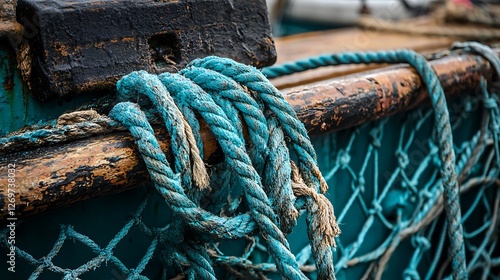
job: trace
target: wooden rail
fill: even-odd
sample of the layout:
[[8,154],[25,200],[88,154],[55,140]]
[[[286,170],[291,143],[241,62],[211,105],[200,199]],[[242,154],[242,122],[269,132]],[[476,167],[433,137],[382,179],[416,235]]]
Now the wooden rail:
[[[5,210],[8,203],[7,190],[7,177],[9,164],[15,164],[17,193],[16,194],[16,217],[21,218],[48,211],[52,211],[82,201],[95,197],[119,192],[139,186],[141,182],[149,181],[148,174],[130,135],[124,132],[118,132],[68,143],[12,153],[0,156],[0,210],[0,220],[5,221],[8,214]],[[382,68],[375,72],[353,75],[289,89],[283,91],[286,99],[293,107],[310,134],[325,133],[354,126],[364,122],[371,121],[413,108],[425,102],[428,94],[422,85],[419,76],[410,68],[404,65]],[[431,62],[440,79],[445,91],[449,97],[473,91],[478,87],[481,77],[491,78],[492,72],[489,63],[479,56],[471,55],[454,55]],[[206,160],[217,160],[217,141],[205,126],[202,130]],[[169,147],[164,131],[158,128],[158,135],[165,151],[169,154]]]

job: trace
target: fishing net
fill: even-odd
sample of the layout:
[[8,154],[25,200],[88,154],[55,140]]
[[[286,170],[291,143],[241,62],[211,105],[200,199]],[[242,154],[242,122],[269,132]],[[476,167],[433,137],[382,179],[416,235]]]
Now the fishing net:
[[[336,240],[337,247],[333,253],[337,279],[435,279],[450,278],[452,274],[449,255],[450,242],[447,237],[448,223],[444,213],[443,182],[439,172],[442,166],[439,141],[435,128],[434,109],[425,106],[346,130],[313,137],[312,141],[318,157],[318,164],[330,188],[326,195],[335,207],[337,220],[343,232]],[[148,183],[142,188],[82,203],[59,212],[27,219],[16,226],[16,274],[7,274],[1,279],[173,279],[196,278],[194,271],[190,268],[201,264],[193,262],[196,258],[178,253],[183,236],[169,236],[169,227],[175,227],[176,217]],[[460,99],[448,101],[460,193],[463,233],[467,262],[467,269],[470,279],[500,279],[500,250],[498,244],[500,189],[500,156],[499,145],[500,123],[499,100],[496,89],[483,80],[481,87],[475,92],[463,93]],[[278,268],[269,253],[267,241],[257,232],[235,239],[209,243],[205,252],[212,262],[218,279],[279,279]],[[307,232],[305,211],[301,210],[296,226],[287,238],[301,271],[309,278],[317,279],[317,270]],[[229,191],[224,211],[229,215],[237,211],[242,201],[241,187]],[[213,178],[227,173],[227,163],[220,163],[209,168]],[[7,254],[9,228],[3,228],[2,255]],[[218,189],[221,181],[212,180],[212,189]]]

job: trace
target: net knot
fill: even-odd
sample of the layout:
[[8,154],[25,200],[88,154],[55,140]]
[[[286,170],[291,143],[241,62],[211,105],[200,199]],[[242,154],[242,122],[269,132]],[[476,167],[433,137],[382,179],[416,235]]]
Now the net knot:
[[404,170],[408,165],[410,161],[408,157],[408,154],[405,152],[400,148],[398,148],[396,152],[396,156],[398,160],[398,163],[401,169]]
[[81,279],[77,277],[73,271],[70,270],[66,270],[63,279],[66,280],[79,280]]
[[369,210],[369,214],[372,215],[378,214],[382,212],[383,210],[383,208],[381,204],[377,201],[373,201],[372,204],[372,206],[373,208]]
[[358,176],[356,180],[356,187],[359,188],[360,192],[363,193],[365,192],[365,188],[366,184],[365,178],[362,176]]
[[426,250],[430,248],[431,246],[430,240],[423,236],[417,236],[412,239],[412,244],[413,242],[414,247],[424,249],[422,250]]
[[371,130],[369,135],[370,135],[371,144],[376,148],[380,148],[381,146],[381,141],[380,139],[381,135],[380,130],[379,128],[375,128]]
[[106,262],[110,260],[111,259],[113,255],[111,251],[112,250],[101,250],[99,253],[100,256],[104,258]]
[[351,156],[344,150],[340,150],[337,157],[337,162],[342,166],[340,167],[345,168],[349,165],[351,158]]
[[487,97],[489,98],[484,97],[486,98],[482,98],[483,106],[487,109],[497,109],[498,111],[499,105],[498,106],[498,101],[497,99],[493,97]]

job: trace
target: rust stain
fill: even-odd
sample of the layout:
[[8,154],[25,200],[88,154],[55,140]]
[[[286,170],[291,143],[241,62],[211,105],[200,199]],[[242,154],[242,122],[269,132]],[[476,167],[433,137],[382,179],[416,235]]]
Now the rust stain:
[[69,55],[68,50],[68,46],[64,44],[59,42],[54,42],[53,45],[54,50],[58,52],[63,56],[67,57]]
[[137,39],[133,37],[124,37],[126,38],[122,38],[121,41],[124,42],[133,42]]

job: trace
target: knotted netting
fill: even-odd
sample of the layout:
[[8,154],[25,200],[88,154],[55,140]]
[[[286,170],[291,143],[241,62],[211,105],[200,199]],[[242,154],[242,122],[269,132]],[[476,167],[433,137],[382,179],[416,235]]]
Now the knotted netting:
[[[231,164],[226,157],[240,157],[238,148],[228,148],[224,153],[226,159],[209,167],[210,186],[186,190],[185,195],[205,212],[186,214],[190,204],[168,189],[168,185],[203,185],[203,174],[196,179],[183,173],[175,174],[162,165],[166,163],[156,148],[147,120],[156,116],[143,115],[137,104],[119,103],[109,115],[130,130],[144,156],[157,192],[148,181],[143,188],[77,205],[61,212],[27,220],[17,226],[16,251],[19,258],[14,279],[174,279],[279,279],[280,275],[289,278],[331,279],[334,267],[337,279],[435,279],[468,275],[470,279],[497,279],[499,275],[498,223],[500,155],[499,151],[500,115],[496,88],[485,78],[477,91],[448,102],[452,148],[456,156],[454,167],[460,189],[461,218],[458,222],[463,228],[464,271],[457,271],[448,251],[456,241],[448,238],[449,221],[443,210],[447,202],[442,194],[446,191],[443,182],[442,132],[436,129],[436,109],[424,107],[350,129],[311,138],[319,167],[330,188],[325,195],[335,207],[336,219],[343,233],[334,239],[337,247],[327,246],[326,252],[317,252],[323,232],[312,226],[313,213],[330,213],[320,206],[320,192],[311,192],[308,184],[322,188],[313,163],[303,153],[311,152],[293,146],[303,143],[293,138],[292,129],[280,120],[280,112],[264,98],[258,99],[250,83],[241,89],[255,99],[254,107],[248,106],[252,101],[234,91],[233,82],[241,83],[243,78],[227,71],[211,81],[206,69],[216,70],[208,59],[193,62],[190,69],[181,71],[182,77],[169,74],[157,76],[141,72],[130,75],[121,84],[122,99],[135,101],[137,92],[143,92],[159,110],[156,118],[163,119],[173,138],[186,132],[182,127],[191,127],[195,145],[184,146],[183,137],[179,136],[177,148],[172,147],[172,152],[180,158],[191,155],[193,146],[203,151],[197,118],[204,115],[211,116],[222,109],[227,114],[227,120],[204,118],[210,125],[232,124],[235,136],[220,145],[237,145],[247,134],[256,147],[247,147],[251,162],[260,178],[246,172],[246,167]],[[414,57],[412,52],[391,52],[365,55],[359,61],[350,61],[357,56],[351,53],[324,64],[381,62],[397,56]],[[254,182],[262,179],[264,192],[269,198],[270,212],[263,211],[266,206],[251,200],[260,193],[253,194],[234,173],[243,172]],[[197,97],[178,93],[190,87],[188,80],[194,81],[205,92],[216,91],[211,95],[218,108],[197,107],[196,102],[207,102],[199,91]],[[292,154],[275,152],[276,158],[267,159],[256,143],[262,140],[275,151],[285,150],[284,139],[288,142]],[[172,95],[171,99],[155,99],[163,84]],[[220,220],[214,225],[205,222],[214,218],[211,213],[216,213],[224,219],[242,218],[238,220]],[[265,118],[267,131],[275,136],[267,136],[260,125],[261,113]],[[180,161],[173,164],[173,170],[192,169]],[[268,189],[273,184],[287,184],[291,187]],[[176,102],[179,112],[170,108],[165,102]],[[269,215],[270,223],[259,221],[262,215]],[[326,262],[320,258],[329,252],[332,258]],[[299,63],[299,71],[312,67]],[[289,233],[283,241],[279,232]],[[229,135],[225,130],[215,137]],[[187,121],[177,119],[180,112]]]

